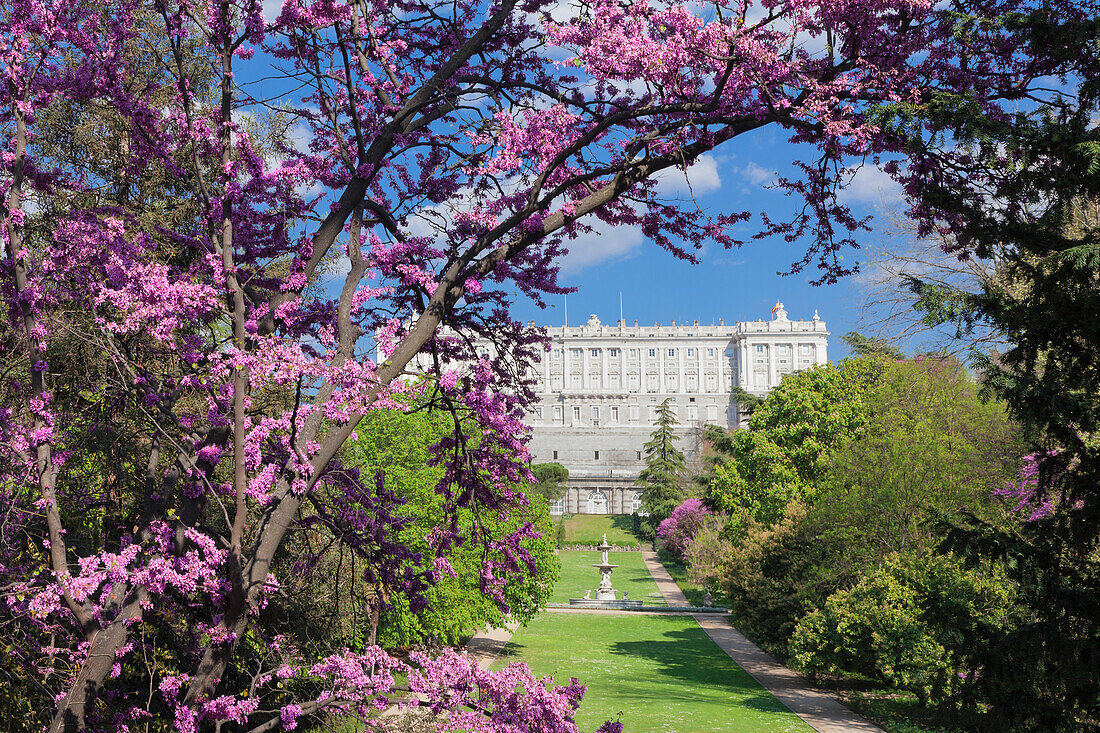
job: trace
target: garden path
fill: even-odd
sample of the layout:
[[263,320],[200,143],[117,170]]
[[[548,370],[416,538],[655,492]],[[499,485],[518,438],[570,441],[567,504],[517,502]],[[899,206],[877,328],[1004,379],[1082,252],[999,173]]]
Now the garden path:
[[[827,693],[813,687],[805,678],[782,665],[730,626],[728,617],[723,614],[692,614],[709,637],[732,659],[781,702],[819,733],[885,733],[881,728],[853,712]],[[646,565],[669,606],[689,605],[683,593],[659,560],[655,551],[642,552]]]

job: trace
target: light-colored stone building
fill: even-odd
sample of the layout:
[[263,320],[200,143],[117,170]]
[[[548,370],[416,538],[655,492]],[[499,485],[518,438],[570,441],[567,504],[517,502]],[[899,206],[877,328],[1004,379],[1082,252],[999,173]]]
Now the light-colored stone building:
[[643,446],[652,433],[656,407],[668,398],[680,423],[681,447],[690,458],[699,450],[702,427],[710,423],[734,430],[743,420],[729,394],[735,385],[762,397],[787,374],[826,362],[828,331],[816,312],[810,320],[790,320],[779,302],[771,319],[714,325],[680,324],[646,326],[603,323],[593,314],[583,326],[547,328],[552,348],[534,368],[540,398],[527,419],[533,434],[530,447],[536,462],[559,462],[570,470],[569,488],[564,499],[552,508],[555,513],[629,514],[639,509],[641,496],[635,480],[643,466]]

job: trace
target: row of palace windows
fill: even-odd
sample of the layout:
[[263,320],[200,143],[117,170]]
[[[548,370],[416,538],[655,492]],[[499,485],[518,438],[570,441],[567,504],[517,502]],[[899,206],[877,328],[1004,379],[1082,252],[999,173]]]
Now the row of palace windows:
[[[584,415],[584,407],[575,404],[572,408],[573,422],[578,423],[587,417],[593,426],[599,426],[601,422],[601,417],[606,414],[610,424],[619,423],[623,416],[624,409],[617,405],[608,406],[606,413],[602,412],[600,405],[590,405],[588,416]],[[681,417],[688,420],[695,420],[699,418],[698,405],[689,404],[679,409]],[[641,405],[627,405],[625,410],[630,420],[635,422],[639,420]],[[553,422],[562,424],[564,415],[564,409],[562,405],[553,405]],[[718,419],[718,405],[706,405],[706,419],[713,421]],[[539,420],[544,420],[544,409],[541,405],[535,407],[535,417]],[[656,418],[657,405],[652,403],[649,407],[648,413],[651,421]],[[689,402],[694,404],[695,398],[690,396]],[[651,398],[651,402],[655,402],[655,398]]]
[[[593,455],[594,460],[599,461],[600,459],[600,450],[593,450],[594,457]],[[642,456],[642,451],[636,449],[635,454],[635,460],[641,460]],[[552,452],[553,460],[559,460],[559,451],[555,450]]]
[[[813,344],[799,344],[799,351],[803,354],[811,354],[814,348]],[[793,350],[793,346],[782,344],[775,347],[778,353],[783,355]],[[570,348],[572,358],[581,358],[584,348]],[[589,348],[589,355],[593,358],[599,358],[601,354],[601,348]],[[616,358],[620,355],[620,348],[607,348],[609,357]],[[756,344],[755,349],[756,353],[761,354],[766,353],[768,344]],[[552,352],[552,357],[559,360],[562,356],[564,351],[560,348],[554,348]],[[717,354],[717,348],[705,348],[707,358],[714,358]],[[631,348],[627,350],[629,358],[637,358],[640,350],[636,348]],[[656,358],[660,349],[655,348],[645,349],[649,357]],[[686,357],[695,357],[697,348],[685,348]],[[668,357],[676,357],[678,349],[674,348],[667,348],[666,352]],[[735,353],[733,349],[725,349],[725,355],[732,357]],[[698,349],[699,353],[704,350]]]
[[[620,356],[620,349],[616,348],[607,349],[609,357],[616,358]],[[572,358],[578,358],[582,356],[583,349],[579,348],[570,349]],[[601,349],[592,347],[589,351],[591,357],[599,359]],[[716,355],[718,349],[706,348],[706,356],[713,359]],[[639,349],[631,348],[627,350],[629,358],[637,358]],[[563,353],[561,348],[552,350],[553,358],[558,359],[562,357]],[[686,348],[686,357],[695,357],[697,348]],[[677,348],[667,348],[667,357],[675,357],[677,353]],[[655,358],[659,350],[655,348],[648,348],[648,356]],[[725,353],[732,356],[733,350],[729,349]]]
[[[611,507],[608,495],[602,490],[591,490],[579,503],[578,510],[588,514],[608,514]],[[549,510],[551,515],[559,515],[564,513],[566,509],[566,503],[564,497],[550,502]],[[642,492],[635,492],[630,501],[630,513],[642,514]]]

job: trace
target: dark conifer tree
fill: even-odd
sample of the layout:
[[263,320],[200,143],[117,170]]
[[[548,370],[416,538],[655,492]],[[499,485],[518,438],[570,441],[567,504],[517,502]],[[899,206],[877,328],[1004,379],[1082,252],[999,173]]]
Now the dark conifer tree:
[[654,527],[669,516],[683,500],[686,469],[685,455],[674,445],[679,439],[673,430],[679,423],[670,404],[670,399],[666,399],[657,409],[655,428],[644,448],[646,468],[639,473],[639,481],[644,487],[642,505],[650,516],[650,522]]
[[973,294],[947,293],[914,277],[910,282],[929,323],[954,322],[963,334],[980,323],[1003,335],[1008,347],[1003,354],[976,356],[989,393],[1005,400],[1014,416],[1028,429],[1036,453],[1036,471],[1020,482],[1020,521],[1006,529],[976,520],[952,529],[944,546],[979,562],[998,561],[1018,585],[1019,618],[1009,631],[966,628],[971,658],[965,705],[973,714],[972,727],[992,731],[1096,731],[1100,717],[1100,463],[1100,129],[1100,60],[1097,46],[1100,12],[1092,2],[1079,4],[1077,17],[1055,19],[1050,14],[1010,18],[1007,23],[1028,45],[1066,62],[1067,93],[1059,101],[1004,120],[969,113],[965,100],[946,101],[924,119],[974,150],[970,170],[924,170],[915,182],[927,216],[951,224],[961,257],[970,252],[1003,258],[1002,276]]

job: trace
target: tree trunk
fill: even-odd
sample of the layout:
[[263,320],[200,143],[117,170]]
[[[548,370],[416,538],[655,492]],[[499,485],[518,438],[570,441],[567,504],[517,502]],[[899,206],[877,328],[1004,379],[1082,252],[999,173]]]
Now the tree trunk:
[[85,716],[89,705],[93,703],[116,660],[116,654],[125,644],[128,638],[127,622],[141,616],[140,599],[143,595],[139,593],[137,598],[122,608],[116,617],[107,627],[94,632],[89,640],[89,649],[87,657],[65,697],[60,703],[51,724],[50,733],[76,733],[85,729]]

